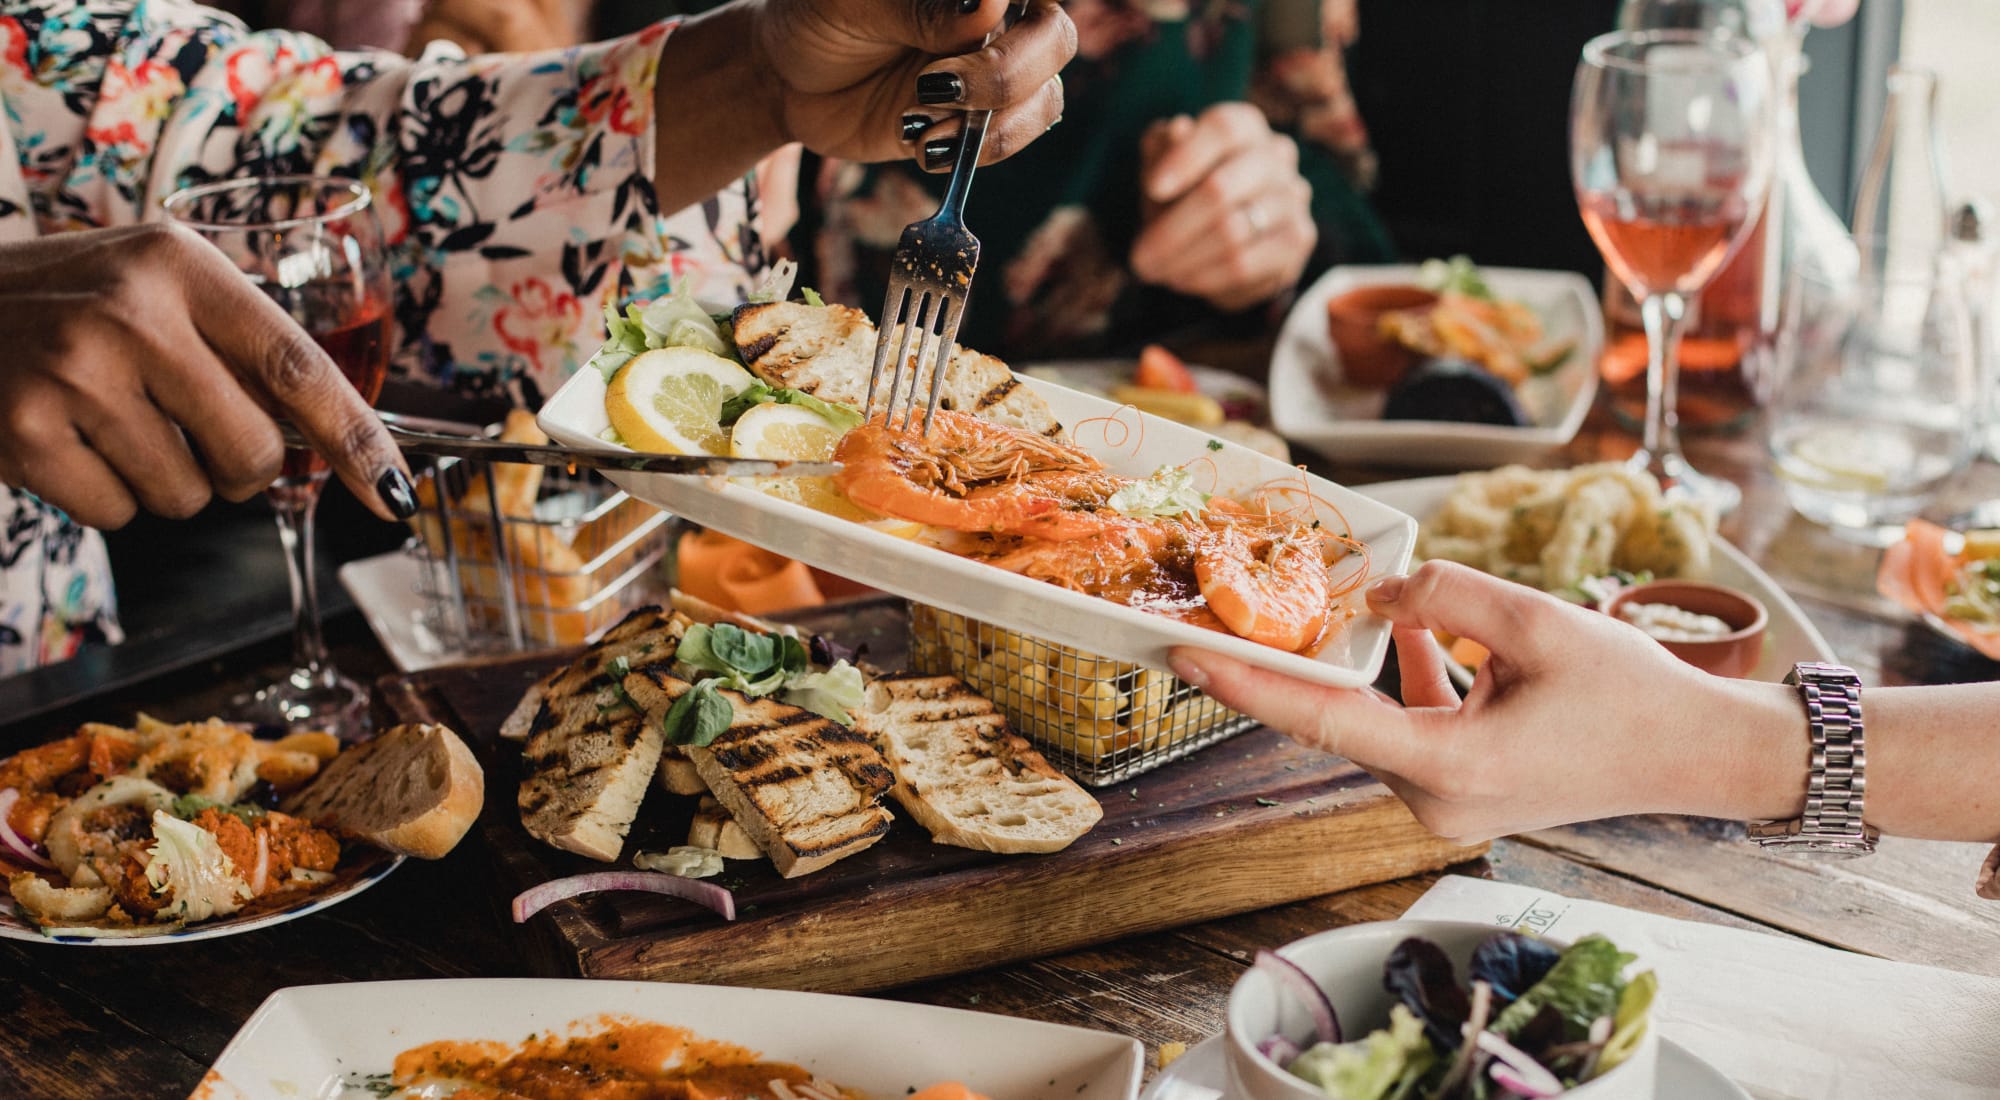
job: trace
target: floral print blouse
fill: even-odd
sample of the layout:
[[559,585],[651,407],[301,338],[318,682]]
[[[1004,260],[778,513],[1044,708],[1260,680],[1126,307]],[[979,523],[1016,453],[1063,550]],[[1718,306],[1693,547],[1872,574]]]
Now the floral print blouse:
[[[395,372],[469,395],[502,395],[533,408],[602,343],[602,309],[615,299],[655,297],[689,280],[705,301],[729,302],[743,297],[763,265],[751,178],[672,216],[661,216],[652,186],[654,89],[661,46],[673,25],[663,23],[611,42],[542,54],[466,57],[439,46],[415,62],[382,52],[335,52],[317,39],[287,31],[249,32],[233,18],[184,0],[7,0],[0,4],[0,242],[158,218],[160,200],[182,186],[237,175],[313,172],[361,178],[372,188],[391,250],[400,340]],[[0,487],[0,674],[69,656],[85,641],[120,637],[102,540],[30,495]]]

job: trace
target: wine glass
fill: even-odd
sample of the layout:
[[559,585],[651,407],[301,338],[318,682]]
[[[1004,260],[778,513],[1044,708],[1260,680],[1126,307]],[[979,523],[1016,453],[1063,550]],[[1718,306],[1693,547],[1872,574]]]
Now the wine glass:
[[1647,403],[1642,446],[1631,461],[1657,477],[1669,494],[1723,513],[1735,508],[1741,493],[1732,483],[1695,472],[1680,450],[1677,415],[1679,342],[1689,302],[1715,276],[1747,236],[1769,189],[1773,141],[1772,78],[1768,60],[1752,41],[1720,31],[1654,30],[1610,33],[1587,42],[1576,76],[1571,107],[1571,168],[1582,218],[1611,270],[1639,300],[1648,342]]
[[[376,401],[387,373],[391,344],[390,286],[381,233],[366,186],[345,178],[292,175],[234,179],[187,188],[165,199],[166,212],[213,243],[311,335],[370,405]],[[279,478],[267,490],[286,552],[294,619],[292,671],[287,676],[236,701],[239,718],[259,725],[327,730],[346,740],[367,734],[367,691],[330,665],[321,634],[314,562],[314,515],[330,467],[314,450],[287,449]]]

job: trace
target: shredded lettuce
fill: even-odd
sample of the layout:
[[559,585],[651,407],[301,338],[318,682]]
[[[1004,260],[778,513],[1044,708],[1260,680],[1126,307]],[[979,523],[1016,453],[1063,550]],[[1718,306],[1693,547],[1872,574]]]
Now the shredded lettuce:
[[813,712],[845,726],[853,726],[852,711],[862,706],[865,700],[865,684],[860,671],[845,660],[840,660],[823,672],[809,672],[793,677],[779,691],[777,697],[784,702]]
[[1420,286],[1438,293],[1453,292],[1480,299],[1493,299],[1493,293],[1479,270],[1467,255],[1453,255],[1449,260],[1429,259],[1420,266],[1417,281]]
[[212,834],[163,810],[154,812],[152,820],[155,841],[144,869],[145,878],[157,894],[173,891],[173,901],[159,913],[162,918],[192,922],[235,912],[254,894]]
[[787,388],[774,388],[759,381],[746,390],[727,399],[723,404],[719,423],[725,426],[731,425],[750,409],[762,404],[773,403],[796,405],[813,411],[844,432],[860,426],[866,419],[859,409],[843,403],[829,402],[803,391]]
[[607,340],[587,363],[588,367],[599,371],[608,383],[619,369],[635,357],[649,348],[647,333],[641,320],[639,306],[629,306],[625,315],[621,315],[615,308],[607,307],[605,311]]
[[1406,1095],[1437,1060],[1424,1032],[1422,1021],[1405,1006],[1399,1003],[1391,1007],[1389,1027],[1377,1030],[1359,1040],[1339,1044],[1320,1042],[1302,1053],[1287,1067],[1290,1073],[1319,1087],[1330,1100],[1383,1100],[1388,1097]]
[[1193,473],[1182,467],[1162,466],[1146,479],[1129,483],[1112,494],[1107,504],[1113,509],[1129,516],[1164,517],[1190,513],[1198,514],[1206,508],[1210,495],[1195,488]]
[[789,298],[797,275],[798,263],[789,259],[779,259],[767,270],[747,300],[756,303],[783,302]]
[[1522,1027],[1545,1005],[1554,1006],[1563,1018],[1570,1039],[1582,1038],[1596,1019],[1616,1014],[1626,985],[1622,972],[1636,957],[1618,950],[1607,938],[1593,934],[1579,940],[1566,950],[1545,976],[1495,1018],[1489,1029],[1509,1038]]

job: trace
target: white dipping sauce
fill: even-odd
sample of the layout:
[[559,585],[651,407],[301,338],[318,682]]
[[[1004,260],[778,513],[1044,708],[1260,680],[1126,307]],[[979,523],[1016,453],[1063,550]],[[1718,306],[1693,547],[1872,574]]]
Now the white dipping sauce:
[[1733,633],[1735,629],[1720,618],[1690,611],[1673,605],[1660,603],[1628,603],[1620,607],[1620,618],[1637,626],[1657,640],[1673,642],[1693,642],[1717,639]]

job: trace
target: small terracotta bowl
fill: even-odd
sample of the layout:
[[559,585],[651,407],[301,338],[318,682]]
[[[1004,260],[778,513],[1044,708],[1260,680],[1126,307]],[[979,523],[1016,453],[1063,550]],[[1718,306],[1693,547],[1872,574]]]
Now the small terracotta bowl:
[[1379,323],[1382,316],[1391,312],[1435,306],[1438,295],[1415,285],[1387,284],[1360,287],[1331,298],[1327,303],[1330,336],[1339,357],[1341,380],[1352,385],[1371,388],[1385,388],[1417,360],[1416,353],[1381,335]]
[[1622,610],[1627,604],[1665,604],[1719,619],[1733,628],[1727,635],[1699,641],[1659,641],[1663,647],[1687,663],[1716,675],[1741,678],[1749,674],[1760,662],[1769,613],[1759,601],[1732,588],[1704,582],[1680,580],[1658,580],[1619,590],[1603,607],[1605,613],[1623,621]]

